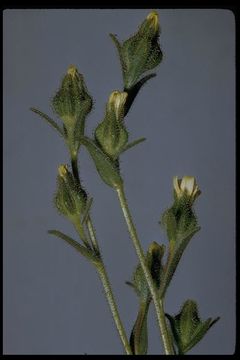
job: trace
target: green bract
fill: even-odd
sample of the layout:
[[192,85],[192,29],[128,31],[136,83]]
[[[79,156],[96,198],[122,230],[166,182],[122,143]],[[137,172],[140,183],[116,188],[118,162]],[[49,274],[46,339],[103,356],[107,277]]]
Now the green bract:
[[161,62],[162,58],[162,52],[159,45],[158,41],[160,33],[160,28],[158,20],[158,16],[157,12],[151,12],[143,22],[140,26],[138,32],[134,35],[125,41],[121,44],[113,34],[110,34],[116,45],[118,50],[121,63],[124,82],[124,87],[127,91],[132,88],[146,71],[154,69]]
[[192,207],[195,200],[199,195],[201,193],[197,185],[194,177],[185,176],[182,180],[178,180],[175,176],[173,180],[174,190],[174,202],[171,208],[168,209],[163,213],[161,223],[165,230],[166,230],[169,241],[173,244],[175,243],[187,233],[197,227],[197,219],[195,215]]
[[92,99],[87,90],[84,80],[83,75],[80,74],[75,66],[70,66],[67,72],[62,81],[60,88],[52,100],[52,105],[55,112],[60,117],[64,124],[63,126],[68,145],[71,153],[75,153],[79,150],[80,143],[79,139],[84,133],[85,121],[86,117],[92,109]]
[[64,123],[66,127],[74,126],[76,122],[86,116],[90,111],[92,107],[92,100],[88,92],[82,75],[80,74],[75,66],[70,66],[67,72],[62,81],[60,88],[52,100],[52,105],[54,110]]
[[187,300],[183,305],[182,309],[178,314],[174,316],[166,315],[170,323],[173,336],[178,349],[179,354],[184,354],[187,352],[201,340],[207,332],[219,319],[219,317],[213,320],[209,317],[206,321],[202,321],[199,317],[197,303],[192,300]]
[[169,241],[169,250],[167,262],[162,282],[160,288],[160,296],[163,297],[172,278],[183,253],[193,236],[200,228],[198,225],[196,216],[193,210],[193,203],[200,191],[196,184],[196,180],[192,177],[184,177],[190,180],[187,188],[183,187],[182,191],[177,196],[176,191],[176,176],[173,181],[174,189],[174,202],[172,206],[163,213],[160,223],[165,230]]
[[126,129],[123,121],[124,117],[124,107],[127,96],[126,92],[113,91],[110,96],[106,107],[106,111],[104,119],[97,127],[95,131],[95,137],[96,141],[104,152],[106,154],[113,160],[116,160],[125,147],[127,143],[128,139],[128,133]]
[[86,207],[87,197],[85,192],[80,185],[69,171],[66,165],[61,165],[59,168],[57,180],[57,185],[58,185],[56,193],[55,192],[54,202],[59,213],[67,217],[72,221],[73,218],[83,216]]
[[92,158],[95,164],[97,170],[103,181],[108,185],[113,188],[119,188],[122,184],[123,181],[120,174],[119,169],[116,165],[101,149],[101,148],[96,145],[94,141],[86,137],[82,137],[81,139],[81,143],[86,147]]
[[[152,242],[149,247],[146,256],[146,261],[152,277],[156,287],[159,288],[160,284],[160,279],[162,275],[163,268],[162,267],[162,258],[164,254],[165,249],[165,245],[160,245],[156,242]],[[140,299],[142,300],[146,300],[150,298],[150,293],[149,288],[142,269],[140,264],[138,264],[133,274],[132,283],[131,283]]]
[[[144,273],[140,264],[138,264],[133,274],[132,282],[127,284],[132,286],[136,292],[139,298],[139,308],[137,318],[134,324],[131,334],[130,338],[130,342],[134,355],[143,355],[147,354],[148,343],[147,324],[147,319],[149,306],[151,302],[151,294],[149,290],[148,284],[145,278]],[[157,289],[159,288],[163,269],[162,264],[162,259],[165,250],[165,246],[154,242],[150,244],[150,245],[146,255],[146,259],[147,265],[151,274],[152,278]]]

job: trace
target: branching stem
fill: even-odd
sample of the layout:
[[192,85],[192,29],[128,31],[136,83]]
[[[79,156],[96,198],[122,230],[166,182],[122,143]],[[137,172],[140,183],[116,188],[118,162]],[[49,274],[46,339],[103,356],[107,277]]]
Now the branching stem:
[[[118,309],[113,293],[109,279],[102,258],[101,260],[96,266],[100,279],[102,283],[107,300],[115,323],[118,332],[126,353],[128,355],[132,355],[132,351],[129,342],[123,325],[119,314]],[[100,256],[100,251],[95,232],[90,215],[88,215],[86,223],[91,243],[95,252]],[[77,161],[77,157],[71,157],[71,162],[73,174],[75,178],[79,181],[79,175]],[[77,231],[78,231],[79,235],[82,239],[86,239],[87,237],[83,227],[79,220],[78,226],[75,225]]]
[[144,253],[139,240],[135,226],[133,222],[131,214],[128,205],[123,186],[117,188],[117,192],[119,200],[128,229],[129,232],[138,257],[146,279],[153,301],[155,307],[162,340],[166,356],[167,355],[173,355],[174,353],[173,345],[169,334],[167,325],[165,319],[165,315],[163,305],[163,299],[160,300],[158,294],[157,289],[154,283],[149,269],[147,265]]

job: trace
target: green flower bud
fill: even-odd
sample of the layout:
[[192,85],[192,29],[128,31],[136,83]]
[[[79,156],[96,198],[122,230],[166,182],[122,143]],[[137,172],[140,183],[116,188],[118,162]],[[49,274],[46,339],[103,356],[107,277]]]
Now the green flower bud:
[[158,41],[160,33],[160,28],[159,23],[158,16],[157,12],[153,11],[146,18],[140,26],[138,32],[134,35],[125,41],[121,44],[113,34],[111,36],[116,45],[119,52],[120,59],[122,67],[123,76],[124,80],[124,86],[126,90],[130,89],[137,83],[140,78],[146,71],[151,70],[157,66],[161,62],[162,58],[162,53]]
[[72,174],[68,171],[67,165],[60,165],[58,170],[57,185],[58,185],[56,195],[55,193],[54,201],[55,205],[61,215],[68,217],[72,222],[74,218],[81,216],[84,212],[86,207],[87,197],[85,192],[76,181]]
[[[132,329],[130,339],[130,344],[132,351],[134,355],[146,355],[148,347],[148,336],[147,321],[149,306],[152,300],[148,284],[147,282],[141,266],[138,264],[133,274],[132,283],[126,282],[133,287],[137,294],[139,298],[139,308],[137,318]],[[157,289],[159,289],[161,280],[163,273],[162,258],[164,254],[165,249],[165,245],[160,245],[156,242],[152,242],[149,247],[146,256],[146,262],[150,272],[153,280]]]
[[188,351],[200,341],[213,324],[214,324],[220,319],[218,318],[214,319],[210,318],[203,322],[199,317],[197,303],[192,300],[187,300],[183,305],[181,310],[178,314],[174,316],[166,315],[169,320],[171,327],[172,333],[180,354],[184,354]]
[[143,35],[143,36],[147,36],[151,38],[155,36],[159,36],[160,32],[159,19],[158,13],[155,11],[150,12],[144,21],[141,25],[139,29],[139,33]]
[[198,186],[194,177],[185,176],[181,179],[176,178],[178,177],[174,177],[173,181],[174,193],[174,202],[171,208],[168,209],[163,213],[161,223],[165,229],[167,233],[168,238],[170,242],[175,243],[179,239],[183,238],[185,234],[196,228],[197,224],[197,219],[194,213],[193,208],[193,204],[196,199],[200,194],[201,192]]
[[126,92],[113,91],[109,97],[108,102],[106,106],[106,111],[104,119],[97,127],[95,131],[95,137],[96,141],[103,151],[107,155],[114,160],[118,157],[121,151],[127,143],[128,139],[128,133],[123,122],[124,114],[124,107],[127,96]]
[[[154,242],[149,246],[146,256],[146,261],[148,266],[154,282],[157,288],[159,288],[163,269],[162,262],[162,258],[164,254],[165,250],[165,246]],[[152,298],[151,297],[149,287],[144,274],[141,266],[138,264],[133,274],[132,284],[142,302]]]
[[67,73],[64,77],[61,84],[60,88],[52,100],[52,105],[54,110],[57,114],[62,120],[67,129],[75,127],[76,123],[83,120],[91,110],[92,106],[92,99],[88,93],[82,74],[80,74],[75,66],[71,65],[68,69]]

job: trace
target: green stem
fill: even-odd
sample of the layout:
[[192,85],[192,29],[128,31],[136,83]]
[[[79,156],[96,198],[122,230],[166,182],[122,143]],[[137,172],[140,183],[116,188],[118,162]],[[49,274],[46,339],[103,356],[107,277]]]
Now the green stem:
[[[104,290],[111,312],[118,332],[126,353],[128,355],[132,355],[132,351],[124,328],[118,311],[117,305],[115,301],[110,282],[102,259],[101,261],[96,267],[103,286]],[[93,248],[100,257],[100,251],[95,232],[90,215],[88,215],[86,223],[89,235]],[[76,180],[80,183],[78,167],[77,155],[70,151],[71,157],[72,172]],[[85,245],[89,247],[89,243],[88,243],[86,234],[85,233],[83,225],[80,222],[79,218],[78,220],[74,225]]]
[[84,244],[88,249],[91,248],[88,241],[86,234],[82,225],[79,218],[74,218],[72,221],[73,224],[76,230],[79,235],[80,239],[82,240]]
[[159,322],[161,330],[162,339],[164,346],[166,354],[167,355],[174,355],[175,353],[174,347],[173,346],[171,337],[168,326],[167,326],[164,308],[163,299],[160,299],[159,302],[160,315]]
[[[126,354],[131,355],[132,353],[125,330],[122,323],[119,315],[118,310],[113,294],[106,270],[102,258],[98,265],[96,265],[97,270],[102,283],[109,306],[117,329],[121,340],[123,344]],[[90,216],[88,216],[87,225],[92,244],[94,245],[95,250],[100,256],[99,248]],[[76,229],[80,237],[83,241],[85,245],[89,248],[89,244],[86,238],[87,238],[84,230],[79,219],[78,223],[74,223]]]
[[173,345],[171,339],[169,335],[167,326],[164,318],[165,316],[162,300],[160,302],[157,289],[154,283],[149,269],[146,263],[145,256],[139,240],[135,226],[133,222],[131,214],[128,205],[123,186],[121,186],[116,189],[125,220],[127,224],[130,235],[142,268],[147,282],[149,287],[150,292],[155,306],[157,318],[160,330],[160,332],[166,355],[174,355]]
[[[126,333],[122,323],[114,297],[111,286],[103,261],[101,261],[101,263],[97,266],[96,267],[99,274],[99,276],[102,282],[106,297],[117,329],[125,350],[128,355],[132,355],[132,352]],[[100,252],[99,247],[96,236],[95,232],[90,215],[89,215],[86,222],[91,241],[99,254]]]
[[99,276],[102,282],[105,293],[113,318],[121,340],[123,344],[125,351],[127,355],[132,355],[132,351],[129,342],[124,328],[118,312],[117,306],[115,301],[111,287],[107,274],[106,270],[102,261],[97,267],[96,265],[99,275]]

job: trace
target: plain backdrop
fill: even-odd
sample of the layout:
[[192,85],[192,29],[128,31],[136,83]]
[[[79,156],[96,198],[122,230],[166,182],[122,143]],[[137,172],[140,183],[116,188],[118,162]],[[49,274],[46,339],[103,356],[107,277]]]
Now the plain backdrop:
[[[32,105],[53,117],[50,101],[69,65],[75,64],[84,76],[88,89],[94,100],[94,108],[87,121],[86,132],[89,136],[103,116],[104,107],[110,92],[122,88],[120,65],[116,50],[108,34],[115,33],[121,41],[132,35],[151,9],[107,9],[37,10],[4,10],[3,17],[4,41],[3,45],[4,105],[4,278],[4,343],[4,354],[123,354],[123,349],[102,291],[101,284],[93,267],[73,249],[61,240],[47,234],[47,229],[58,229],[76,238],[74,230],[66,219],[57,214],[52,201],[56,186],[57,165],[68,162],[68,154],[63,142],[56,132],[29,110]],[[144,136],[147,140],[124,154],[120,161],[130,207],[144,250],[153,241],[167,244],[167,239],[158,222],[162,213],[172,202],[172,176],[194,175],[202,191],[195,207],[201,229],[188,246],[166,296],[166,312],[175,314],[187,298],[198,301],[200,314],[203,319],[220,316],[220,320],[190,353],[195,354],[233,354],[235,347],[235,20],[232,11],[220,9],[158,9],[162,31],[160,41],[164,57],[157,71],[157,77],[148,82],[140,92],[126,120],[131,140]],[[134,292],[125,283],[131,276],[137,259],[127,231],[115,192],[101,181],[87,152],[83,148],[80,153],[81,179],[88,192],[94,199],[92,215],[98,238],[126,330],[129,335],[136,316],[138,301]],[[152,306],[149,316],[149,355],[163,352]]]

